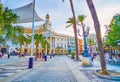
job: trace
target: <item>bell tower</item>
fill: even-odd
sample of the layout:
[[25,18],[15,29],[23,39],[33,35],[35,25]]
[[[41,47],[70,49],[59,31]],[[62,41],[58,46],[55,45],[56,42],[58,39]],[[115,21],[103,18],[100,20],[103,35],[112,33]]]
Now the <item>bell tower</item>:
[[49,19],[50,21],[50,17],[48,13],[46,15],[46,21],[47,19],[49,24],[50,23]]

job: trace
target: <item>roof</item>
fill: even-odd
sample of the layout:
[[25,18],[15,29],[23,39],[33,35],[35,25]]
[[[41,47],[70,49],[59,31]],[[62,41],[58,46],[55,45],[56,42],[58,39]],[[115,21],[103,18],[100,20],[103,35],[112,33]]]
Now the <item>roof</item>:
[[[31,2],[30,4],[17,8],[12,10],[13,12],[17,14],[20,18],[19,17],[18,23],[27,23],[32,22],[33,12],[33,4]],[[35,10],[34,17],[35,15],[35,21],[34,19],[35,23],[37,21],[42,21],[44,20],[40,18],[36,12]]]

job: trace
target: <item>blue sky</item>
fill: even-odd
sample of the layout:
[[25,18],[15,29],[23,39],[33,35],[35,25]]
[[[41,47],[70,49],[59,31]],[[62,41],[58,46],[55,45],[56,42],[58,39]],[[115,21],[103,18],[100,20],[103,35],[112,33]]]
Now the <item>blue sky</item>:
[[[45,19],[45,16],[47,13],[48,12],[51,18],[50,20],[52,24],[52,30],[55,30],[57,32],[70,35],[73,35],[73,32],[72,27],[68,28],[65,28],[66,24],[66,22],[68,19],[68,18],[72,17],[72,14],[70,8],[69,0],[65,0],[64,4],[63,2],[62,4],[62,0],[36,0],[36,11],[41,18],[44,19]],[[93,0],[98,16],[98,17],[100,21],[102,36],[103,36],[105,32],[105,28],[104,25],[109,25],[110,22],[112,18],[116,13],[120,13],[120,0]],[[94,30],[93,21],[90,14],[88,7],[86,3],[86,0],[73,0],[75,12],[76,14],[76,18],[77,16],[82,14],[87,15],[87,17],[84,22],[85,24],[91,28],[90,33],[94,33]],[[2,3],[4,3],[6,7],[7,6],[12,9],[17,8],[23,6],[32,2],[32,0],[3,0]],[[78,28],[82,28],[80,27],[78,26]]]

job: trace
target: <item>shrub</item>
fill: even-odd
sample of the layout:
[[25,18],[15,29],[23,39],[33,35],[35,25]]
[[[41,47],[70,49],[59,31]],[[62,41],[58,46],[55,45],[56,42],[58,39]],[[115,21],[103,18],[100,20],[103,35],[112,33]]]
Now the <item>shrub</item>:
[[75,55],[75,53],[73,52],[69,53],[71,54],[71,58],[74,59]]

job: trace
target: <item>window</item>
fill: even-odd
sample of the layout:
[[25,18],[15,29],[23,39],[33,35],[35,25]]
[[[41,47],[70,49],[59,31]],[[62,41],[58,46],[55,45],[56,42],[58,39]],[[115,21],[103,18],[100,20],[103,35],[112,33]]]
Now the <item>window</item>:
[[65,45],[65,50],[66,48],[66,43]]

